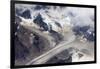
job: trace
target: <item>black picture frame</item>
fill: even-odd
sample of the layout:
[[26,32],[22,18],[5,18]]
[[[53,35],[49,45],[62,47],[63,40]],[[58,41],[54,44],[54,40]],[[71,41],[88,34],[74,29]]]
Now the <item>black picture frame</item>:
[[[62,3],[56,3],[42,2],[41,2],[27,1],[11,1],[11,7],[10,5],[11,9],[11,13],[9,14],[11,14],[11,18],[9,19],[11,19],[10,26],[11,26],[10,30],[11,34],[10,36],[10,40],[11,48],[10,46],[11,52],[10,50],[11,55],[10,59],[11,57],[10,62],[10,67],[13,68],[25,68],[38,67],[43,67],[47,66],[45,67],[50,66],[54,66],[67,65],[71,65],[84,64],[89,64],[96,63],[97,60],[96,57],[97,52],[95,51],[97,51],[96,46],[96,11],[97,9],[95,5],[88,5],[74,4],[68,4],[64,3],[66,4]],[[15,54],[14,41],[14,28],[15,14],[15,4],[34,4],[38,5],[36,4],[43,5],[48,5],[59,6],[63,6],[76,7],[80,7],[84,8],[82,7],[87,8],[94,8],[94,13],[95,11],[94,16],[95,26],[94,30],[95,28],[95,37],[94,46],[95,46],[94,49],[95,47],[94,54],[95,54],[94,57],[94,61],[79,62],[68,63],[66,65],[65,63],[63,64],[46,64],[32,65],[21,65],[15,66],[15,61],[14,63],[15,59]]]

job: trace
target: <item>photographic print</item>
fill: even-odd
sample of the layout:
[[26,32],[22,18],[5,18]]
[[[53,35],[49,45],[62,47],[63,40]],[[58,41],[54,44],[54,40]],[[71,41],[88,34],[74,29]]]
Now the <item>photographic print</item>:
[[62,4],[51,3],[33,2],[21,2],[13,1],[11,11],[12,9],[11,18],[11,38],[12,40],[11,49],[13,49],[11,52],[11,61],[13,66],[36,66],[38,67],[38,65],[65,65],[77,63],[84,63],[89,62],[91,63],[96,61],[96,27],[96,13],[95,15],[96,7],[94,6],[78,5]]

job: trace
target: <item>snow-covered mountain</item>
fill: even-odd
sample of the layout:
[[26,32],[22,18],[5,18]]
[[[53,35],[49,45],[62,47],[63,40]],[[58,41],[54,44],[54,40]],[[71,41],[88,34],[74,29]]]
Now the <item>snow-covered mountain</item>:
[[[94,17],[94,11],[91,7],[90,9],[88,8],[83,8],[67,7],[51,6],[35,5],[20,4],[16,4],[15,9],[16,7],[16,15],[17,15],[23,18],[23,20],[27,22],[28,23],[32,23],[32,19],[34,24],[36,21],[37,23],[35,24],[37,24],[43,28],[44,28],[45,31],[50,31],[51,29],[57,32],[65,32],[69,30],[71,29],[69,28],[73,28],[74,30],[74,27],[83,27],[82,29],[87,29],[84,27],[88,26],[91,27],[88,29],[94,29],[94,23],[93,19],[94,21],[93,15]],[[90,30],[93,31],[95,30]],[[87,33],[88,35],[88,32]]]
[[[74,42],[73,41],[73,45],[80,46],[77,48],[81,48],[80,44],[81,45],[85,47],[84,44],[79,41],[84,40],[88,43],[85,43],[90,46],[94,42],[95,38],[94,21],[94,9],[90,8],[84,8],[70,7],[66,7],[43,5],[36,5],[20,4],[16,4],[15,7],[15,25],[14,29],[16,38],[19,38],[15,40],[17,42],[15,42],[17,46],[16,47],[17,51],[18,49],[19,51],[18,53],[16,50],[17,58],[24,56],[26,57],[28,53],[29,55],[31,49],[37,52],[37,54],[42,55],[39,53],[43,53],[45,51],[43,50],[48,50],[56,46],[62,42],[62,41],[66,41],[69,39],[67,39],[68,37],[67,36],[71,37],[73,34],[76,38],[80,38],[82,39],[77,40]],[[73,48],[73,49],[75,52],[71,51],[69,47],[67,50],[67,51],[74,52],[69,55],[68,54],[64,56],[65,52],[58,55],[55,57],[59,58],[60,62],[61,62],[63,58],[65,58],[67,56],[66,62],[70,59],[68,57],[71,57],[69,62],[74,61],[81,61],[80,56],[86,55],[81,59],[84,60],[85,60],[86,57],[89,57],[87,55],[79,50],[76,52],[76,49]],[[68,35],[70,32],[72,35]],[[74,43],[76,42],[77,42],[76,44]],[[24,49],[24,50],[22,49],[23,47]],[[89,58],[91,58],[90,55]],[[90,45],[89,43],[90,41]],[[87,46],[86,48],[88,48]],[[29,29],[26,29],[27,28]],[[36,32],[37,31],[39,32]],[[33,32],[35,33],[32,33]],[[39,44],[40,43],[42,44]],[[18,47],[20,48],[17,48]],[[24,53],[25,52],[27,53]]]

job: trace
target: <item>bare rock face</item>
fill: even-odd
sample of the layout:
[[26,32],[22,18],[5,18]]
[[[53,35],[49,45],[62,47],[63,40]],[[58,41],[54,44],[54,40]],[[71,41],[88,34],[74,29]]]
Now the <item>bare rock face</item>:
[[[27,57],[28,56],[31,54],[35,54],[34,55],[33,57],[39,53],[41,52],[41,53],[48,48],[49,42],[46,41],[46,39],[40,36],[36,33],[29,30],[20,25],[21,21],[22,22],[24,21],[19,17],[21,16],[16,16],[14,25],[15,39],[15,58],[19,60],[21,59],[25,60]],[[30,18],[30,12],[29,11],[25,11],[24,13],[23,11],[23,17],[27,17],[28,14]]]
[[89,27],[91,26],[85,26],[79,27],[81,26],[75,26],[73,29],[74,32],[76,36],[79,35],[79,36],[83,36],[83,38],[85,38],[89,41],[94,41],[95,39],[94,30]]
[[72,62],[72,58],[71,55],[68,50],[65,50],[61,52],[50,59],[45,63],[48,64],[55,64],[58,63],[56,64],[67,63],[71,63]]
[[20,62],[20,60],[23,60],[23,63],[27,63],[24,61],[30,60],[28,59],[32,60],[31,59],[36,57],[37,56],[38,56],[43,53],[43,52],[48,50],[49,48],[50,50],[50,45],[49,47],[50,44],[47,39],[41,36],[36,33],[24,28],[25,27],[20,26],[20,28],[16,31],[15,40],[14,45],[15,43],[15,60],[16,58],[18,65]]
[[15,39],[15,59],[25,60],[26,58],[27,55],[28,57],[29,52],[28,48],[23,45],[19,40],[17,36]]

